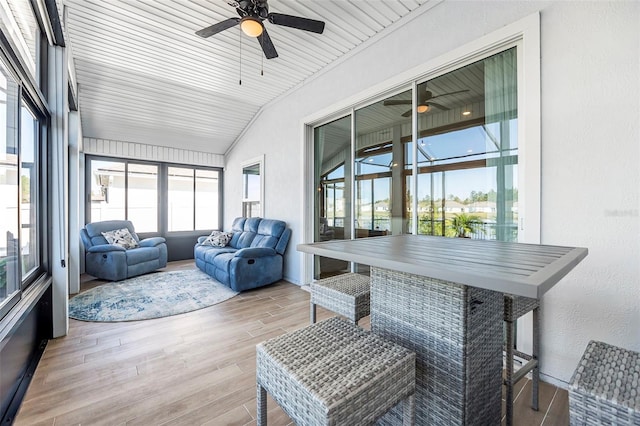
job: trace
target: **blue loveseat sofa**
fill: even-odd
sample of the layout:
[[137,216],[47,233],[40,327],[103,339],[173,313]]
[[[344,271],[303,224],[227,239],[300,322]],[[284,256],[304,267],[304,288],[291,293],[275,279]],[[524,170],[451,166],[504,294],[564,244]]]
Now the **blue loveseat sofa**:
[[194,249],[194,256],[197,267],[235,291],[242,291],[270,284],[283,278],[283,258],[291,233],[285,222],[277,220],[238,217],[233,222],[231,231],[233,235],[227,246],[219,247],[201,244],[206,240],[207,236],[199,237]]
[[[85,248],[85,270],[88,274],[104,280],[117,281],[154,271],[167,265],[167,248],[164,237],[154,237],[140,240],[135,232],[132,222],[127,220],[111,220],[107,221],[88,223],[80,232],[81,238]],[[108,243],[101,233],[126,228],[137,242],[139,246],[135,248],[126,249],[120,246]]]

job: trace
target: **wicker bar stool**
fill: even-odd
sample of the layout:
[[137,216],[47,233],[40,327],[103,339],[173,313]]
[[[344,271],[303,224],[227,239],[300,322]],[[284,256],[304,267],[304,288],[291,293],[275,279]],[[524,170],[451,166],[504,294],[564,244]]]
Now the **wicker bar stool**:
[[590,341],[570,381],[568,389],[570,425],[640,425],[640,353],[597,341]]
[[357,324],[361,318],[368,316],[370,313],[370,278],[364,275],[355,273],[347,273],[322,279],[311,283],[310,286],[311,293],[310,304],[310,320],[311,324],[316,323],[316,304],[336,313],[344,316]]
[[341,319],[334,317],[264,342],[257,346],[257,426],[266,425],[266,395],[267,391],[297,425],[370,425],[395,405],[402,402],[404,425],[414,424],[415,415],[415,353]]
[[[513,411],[514,385],[524,377],[528,372],[532,371],[532,408],[537,412],[539,407],[538,399],[539,393],[539,366],[538,362],[539,348],[539,311],[540,305],[538,299],[529,298],[504,294],[504,320],[506,328],[506,346],[505,350],[506,354],[506,372],[504,380],[506,387],[506,425],[512,425],[513,421]],[[533,323],[532,354],[527,354],[514,349],[513,331],[514,323],[518,318],[533,310]],[[528,361],[524,366],[522,366],[514,375],[513,361],[515,355]]]

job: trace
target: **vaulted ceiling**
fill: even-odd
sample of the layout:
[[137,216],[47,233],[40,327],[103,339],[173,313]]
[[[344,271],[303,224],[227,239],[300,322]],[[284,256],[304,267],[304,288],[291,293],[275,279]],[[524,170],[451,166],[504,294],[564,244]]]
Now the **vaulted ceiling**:
[[371,43],[387,29],[438,1],[428,0],[269,0],[269,11],[324,21],[325,29],[322,35],[264,22],[280,57],[266,60],[257,40],[241,35],[238,25],[208,38],[197,37],[196,31],[229,18],[238,16],[234,8],[223,0],[64,0],[65,22],[75,67],[84,137],[126,141],[184,148],[224,154],[263,106],[286,93],[364,44]]

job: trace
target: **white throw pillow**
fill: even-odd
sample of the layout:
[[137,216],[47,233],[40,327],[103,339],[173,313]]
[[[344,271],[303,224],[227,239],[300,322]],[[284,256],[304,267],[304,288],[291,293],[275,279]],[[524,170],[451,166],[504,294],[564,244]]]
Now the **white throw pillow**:
[[118,245],[123,247],[127,249],[137,248],[139,245],[126,227],[121,229],[106,232],[102,232],[102,234],[105,238],[109,244]]
[[233,233],[230,232],[214,231],[200,244],[203,245],[207,245],[219,247],[223,247],[227,246],[233,237]]

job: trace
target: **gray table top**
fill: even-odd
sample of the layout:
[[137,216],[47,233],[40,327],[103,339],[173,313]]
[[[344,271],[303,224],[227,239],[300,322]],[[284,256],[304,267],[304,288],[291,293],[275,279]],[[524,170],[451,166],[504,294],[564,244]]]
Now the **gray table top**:
[[587,248],[581,248],[468,239],[464,238],[448,238],[417,235],[396,235],[390,236],[364,238],[353,240],[333,240],[322,242],[298,245],[297,249],[302,252],[394,270],[525,297],[539,298],[579,263],[588,253]]

